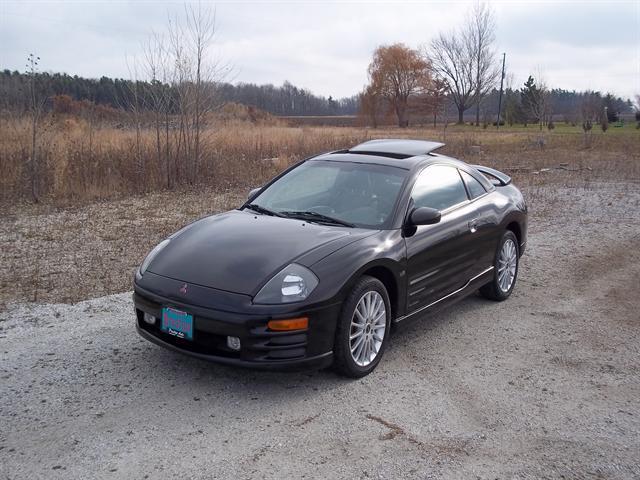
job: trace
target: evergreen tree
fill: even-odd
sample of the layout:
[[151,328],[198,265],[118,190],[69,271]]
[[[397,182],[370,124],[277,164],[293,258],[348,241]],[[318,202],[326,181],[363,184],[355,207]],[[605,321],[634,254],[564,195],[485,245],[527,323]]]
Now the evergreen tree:
[[524,87],[521,91],[521,103],[524,115],[524,121],[525,125],[530,122],[527,120],[532,120],[537,123],[539,120],[535,114],[538,108],[536,108],[540,94],[538,89],[532,76],[529,76],[527,81],[524,83]]

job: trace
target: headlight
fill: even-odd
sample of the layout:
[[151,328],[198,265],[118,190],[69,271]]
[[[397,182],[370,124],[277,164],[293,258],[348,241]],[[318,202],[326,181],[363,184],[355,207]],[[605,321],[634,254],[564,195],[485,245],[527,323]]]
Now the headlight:
[[140,274],[143,275],[146,271],[149,265],[156,255],[169,243],[169,239],[166,239],[161,242],[155,247],[151,250],[142,263],[140,267]]
[[278,273],[268,282],[263,287],[254,298],[254,303],[261,304],[275,304],[290,303],[305,300],[318,284],[317,276],[306,267],[293,263],[284,268]]

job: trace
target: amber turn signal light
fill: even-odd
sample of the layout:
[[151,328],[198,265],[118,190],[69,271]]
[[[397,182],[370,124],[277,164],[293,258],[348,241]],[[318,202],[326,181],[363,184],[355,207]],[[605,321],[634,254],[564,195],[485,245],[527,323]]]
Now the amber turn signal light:
[[268,329],[275,331],[283,331],[300,330],[308,328],[308,317],[300,317],[302,318],[297,318],[281,320],[270,320],[268,323]]

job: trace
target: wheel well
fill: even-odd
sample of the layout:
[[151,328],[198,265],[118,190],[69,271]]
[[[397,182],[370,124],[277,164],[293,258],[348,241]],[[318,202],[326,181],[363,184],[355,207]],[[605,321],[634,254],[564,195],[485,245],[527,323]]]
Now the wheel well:
[[363,275],[371,276],[377,279],[383,283],[388,293],[392,312],[392,318],[395,318],[398,306],[398,288],[396,280],[392,272],[384,266],[375,266],[363,272]]
[[507,230],[509,230],[513,232],[517,239],[518,243],[518,248],[519,250],[522,241],[521,234],[521,230],[520,225],[516,222],[511,222],[511,223],[507,225]]

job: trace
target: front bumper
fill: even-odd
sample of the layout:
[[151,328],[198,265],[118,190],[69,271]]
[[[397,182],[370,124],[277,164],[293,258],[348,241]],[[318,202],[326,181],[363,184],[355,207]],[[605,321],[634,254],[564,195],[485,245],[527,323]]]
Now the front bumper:
[[[262,369],[278,370],[323,368],[331,364],[333,359],[333,342],[340,305],[336,304],[317,308],[310,307],[297,312],[274,316],[249,312],[231,312],[200,307],[179,302],[142,289],[136,286],[133,297],[136,314],[136,329],[143,338],[163,347],[205,360],[223,364]],[[162,331],[159,326],[162,309],[165,305],[193,314],[194,332],[192,341],[175,337]],[[267,322],[272,319],[294,318],[304,316],[309,317],[309,325],[307,329],[288,332],[276,332],[268,329]],[[231,350],[226,343],[227,336],[240,337],[241,347],[239,351]],[[144,311],[158,318],[153,326],[143,320]]]

